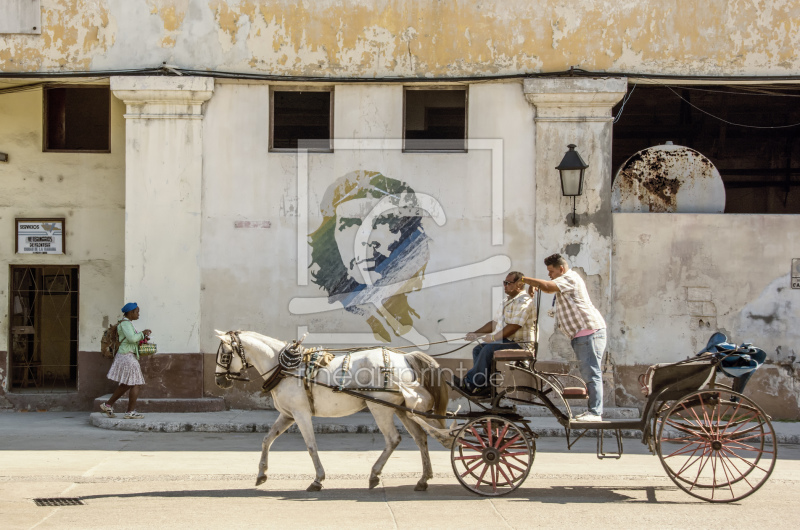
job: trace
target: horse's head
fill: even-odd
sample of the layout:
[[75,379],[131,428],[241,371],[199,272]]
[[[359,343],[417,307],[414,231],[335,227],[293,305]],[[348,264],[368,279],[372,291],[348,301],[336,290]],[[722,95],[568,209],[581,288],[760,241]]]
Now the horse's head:
[[235,380],[242,381],[249,381],[245,374],[246,370],[250,365],[247,361],[242,343],[238,336],[238,332],[222,332],[216,329],[215,332],[220,340],[216,358],[215,381],[218,387],[225,389],[230,388]]

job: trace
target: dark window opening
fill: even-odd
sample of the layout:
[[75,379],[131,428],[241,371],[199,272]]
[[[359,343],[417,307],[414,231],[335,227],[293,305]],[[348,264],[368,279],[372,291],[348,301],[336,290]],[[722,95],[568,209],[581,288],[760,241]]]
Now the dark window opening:
[[78,293],[79,272],[78,267],[60,266],[10,266],[11,289],[10,306],[10,366],[12,391],[43,392],[73,391],[77,388],[78,326]]
[[[612,159],[614,175],[626,159],[638,151],[668,141],[695,149],[710,159],[721,175],[726,191],[725,213],[800,213],[800,126],[782,127],[800,122],[800,88],[783,85],[694,85],[690,86],[655,87],[637,86],[626,103],[620,119],[613,127],[613,146]],[[766,128],[743,127],[731,124],[747,124]],[[621,103],[612,110],[615,117],[619,111]]]
[[282,150],[295,150],[299,148],[305,148],[316,151],[331,151],[332,110],[332,91],[281,91],[275,90],[272,94],[272,124],[271,149]]
[[405,89],[404,149],[408,151],[466,151],[467,93],[466,89],[448,90],[425,90]]
[[57,87],[44,89],[44,129],[45,151],[93,151],[106,152],[110,151],[110,94],[109,87]]

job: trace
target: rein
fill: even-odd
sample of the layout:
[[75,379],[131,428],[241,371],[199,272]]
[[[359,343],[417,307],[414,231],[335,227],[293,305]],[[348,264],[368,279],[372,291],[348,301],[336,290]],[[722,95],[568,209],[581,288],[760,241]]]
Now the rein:
[[[228,331],[232,352],[226,352],[223,348],[224,344],[221,340],[217,353],[216,365],[226,370],[222,375],[228,380],[248,382],[251,380],[242,374],[243,371],[253,366],[247,361],[243,345],[239,336],[239,331]],[[261,390],[268,392],[285,376],[287,371],[296,368],[300,363],[302,355],[299,351],[302,340],[286,344],[278,354],[278,364],[260,376],[266,380]],[[517,344],[531,344],[535,353],[538,349],[538,322],[541,300],[541,291],[537,291],[535,301],[536,322],[533,340],[529,341],[518,341]],[[466,339],[465,336],[452,339],[432,342],[419,345],[412,345],[388,348],[382,347],[403,354],[407,354],[404,350],[453,342]],[[352,353],[373,348],[376,346],[363,347],[327,349],[323,351],[331,353]],[[237,353],[242,361],[242,369],[238,372],[230,372],[233,352]],[[465,348],[475,341],[471,341],[448,351],[436,354],[427,354],[432,358],[445,356]]]

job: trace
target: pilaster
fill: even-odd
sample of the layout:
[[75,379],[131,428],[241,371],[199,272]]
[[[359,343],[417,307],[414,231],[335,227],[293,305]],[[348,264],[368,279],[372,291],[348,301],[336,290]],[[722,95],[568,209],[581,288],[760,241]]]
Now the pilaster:
[[[536,277],[548,278],[543,259],[554,253],[561,253],[585,276],[592,300],[605,317],[609,316],[609,302],[611,281],[612,220],[610,203],[611,191],[612,107],[626,94],[627,82],[625,78],[545,78],[524,80],[523,88],[526,99],[535,106],[535,168],[536,194],[535,249]],[[566,152],[568,144],[576,144],[576,149],[589,166],[586,171],[583,196],[576,197],[577,226],[572,225],[573,198],[562,197],[559,174],[555,168]],[[545,295],[542,303],[540,341],[541,358],[560,361],[574,361],[574,355],[566,337],[554,330],[554,320],[545,311],[551,307],[552,295]]]
[[111,91],[126,104],[126,204],[125,227],[125,301],[136,301],[140,305],[142,323],[153,330],[153,340],[159,345],[159,353],[200,353],[199,336],[200,308],[200,266],[203,103],[212,97],[214,86],[213,78],[179,77],[115,77],[111,79]]

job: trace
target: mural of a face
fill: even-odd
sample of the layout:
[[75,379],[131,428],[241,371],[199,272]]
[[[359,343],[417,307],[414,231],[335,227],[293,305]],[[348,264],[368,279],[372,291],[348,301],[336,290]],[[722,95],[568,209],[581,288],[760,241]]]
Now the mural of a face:
[[405,334],[413,328],[412,316],[419,317],[408,304],[407,293],[420,288],[425,267],[429,259],[428,238],[422,226],[424,213],[413,190],[405,183],[371,171],[354,171],[330,184],[320,205],[323,220],[318,229],[309,236],[312,249],[311,277],[313,282],[328,292],[329,302],[337,301],[342,303],[347,311],[364,316],[377,339],[391,342],[391,335],[383,322],[398,336]]
[[[377,203],[369,199],[354,199],[338,205],[336,209],[336,226],[334,236],[340,256],[350,278],[360,284],[371,284],[383,277],[378,270],[381,263],[391,256],[392,251],[397,248],[402,236],[398,227],[398,210],[380,215],[370,215]],[[366,240],[360,240],[359,231],[363,231],[364,221],[369,222],[371,217],[372,221]],[[364,248],[365,255],[358,251]]]

